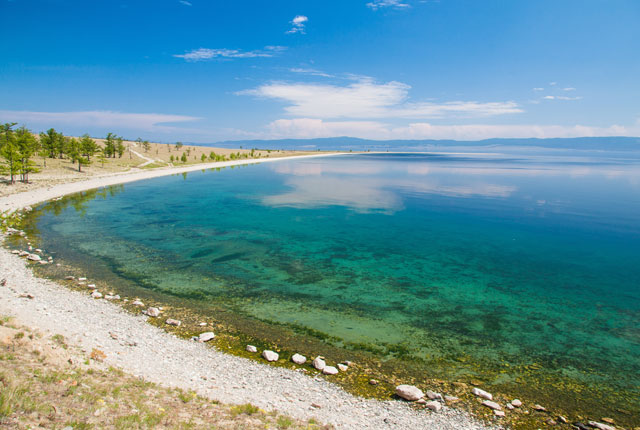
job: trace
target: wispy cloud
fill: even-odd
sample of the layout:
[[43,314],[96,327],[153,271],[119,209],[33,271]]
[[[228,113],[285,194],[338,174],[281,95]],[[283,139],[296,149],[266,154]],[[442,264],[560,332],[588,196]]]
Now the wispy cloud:
[[543,97],[544,100],[557,100],[570,101],[579,100],[583,98],[578,96],[577,97],[557,96],[552,95],[548,95]]
[[291,29],[286,32],[288,34],[294,34],[296,33],[305,34],[305,26],[308,21],[308,17],[303,15],[298,15],[293,18],[294,19],[290,22],[292,26]]
[[318,70],[309,68],[290,68],[289,71],[294,73],[305,74],[314,76],[325,77],[329,78],[334,76]]
[[540,87],[536,87],[531,90],[535,91],[544,91],[544,88]]
[[573,87],[567,87],[562,89],[564,90],[562,91],[574,91],[577,89]]
[[184,0],[179,0],[179,3],[184,5],[187,6],[192,6],[192,3],[188,2],[190,1]]
[[404,3],[403,0],[374,0],[366,4],[366,6],[374,10],[385,8],[395,8],[399,9],[412,7],[408,3]]
[[235,49],[217,49],[201,48],[190,51],[183,54],[174,54],[173,56],[177,58],[182,58],[188,61],[194,62],[220,58],[226,59],[245,58],[274,57],[288,48],[281,46],[267,46],[260,50],[246,51]]
[[32,127],[38,125],[44,125],[58,127],[66,125],[73,126],[100,127],[98,128],[111,127],[118,129],[132,129],[149,131],[172,132],[177,128],[167,124],[196,121],[202,118],[182,115],[147,113],[129,113],[109,111],[90,111],[56,112],[16,111],[1,110],[0,115],[0,122],[17,122]]
[[299,83],[287,83],[277,82],[266,84],[256,88],[239,92],[238,95],[249,95],[280,100],[289,104],[284,108],[288,114],[299,117],[322,118],[431,118],[454,117],[480,117],[523,112],[516,103],[511,101],[501,102],[452,101],[443,103],[421,102],[408,102],[408,93],[411,86],[398,82],[377,83],[369,78],[362,78],[346,86]]

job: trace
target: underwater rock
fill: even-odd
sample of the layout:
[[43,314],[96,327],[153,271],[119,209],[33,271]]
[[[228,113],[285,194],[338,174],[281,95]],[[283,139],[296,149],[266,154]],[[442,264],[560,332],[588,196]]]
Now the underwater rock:
[[506,406],[506,408],[510,410],[514,410],[515,409],[515,405],[514,407],[511,403],[507,403]]
[[78,281],[82,282],[83,281],[87,281],[87,278],[85,277],[80,277],[79,276]]
[[35,261],[41,261],[41,257],[39,255],[33,254],[29,254],[27,257],[28,260]]
[[341,372],[346,372],[348,369],[348,365],[340,363],[336,365]]
[[522,406],[522,402],[518,399],[514,399],[511,403],[514,407],[520,407]]
[[103,297],[102,293],[98,292],[99,291],[95,291],[91,293],[91,297],[95,299],[99,299]]
[[560,422],[565,424],[569,422],[568,421],[564,416],[558,416],[558,421],[560,421]]
[[18,250],[12,250],[11,253],[16,255],[21,253],[20,252],[19,250]]
[[144,307],[144,303],[141,301],[137,299],[132,302],[132,305],[142,307]]
[[477,396],[488,400],[492,400],[493,398],[492,394],[489,393],[481,389],[477,388],[473,388],[472,391],[473,394]]
[[174,319],[169,318],[164,322],[168,325],[175,326],[179,326],[181,325],[181,321]]
[[247,345],[246,347],[246,351],[253,353],[255,353],[257,352],[257,348],[255,346],[251,345]]
[[198,338],[200,342],[207,342],[215,338],[215,334],[212,332],[204,332],[199,335]]
[[157,317],[160,315],[160,311],[158,308],[154,307],[150,307],[146,310],[146,314],[151,317]]
[[600,430],[616,430],[615,427],[611,426],[612,425],[605,424],[598,422],[592,421],[590,421],[588,422],[589,426],[596,428]]
[[482,406],[483,405],[495,410],[501,410],[502,408],[498,403],[488,400],[486,400],[482,402]]
[[374,386],[379,384],[380,383],[376,380],[374,379],[370,379],[372,380],[369,380],[369,384],[371,385],[375,385]]
[[546,408],[538,404],[535,404],[533,407],[533,409],[541,412],[545,412],[547,411]]
[[430,400],[443,400],[443,398],[441,394],[430,390],[427,390],[426,395]]
[[445,401],[448,402],[456,402],[460,400],[459,398],[455,396],[445,395],[444,398]]
[[279,354],[276,353],[276,352],[269,350],[264,350],[262,354],[262,355],[267,361],[272,362],[277,361],[279,358]]
[[110,300],[119,300],[120,298],[120,296],[116,294],[117,295],[110,294],[109,295],[105,295],[105,299]]
[[323,357],[319,356],[320,357],[316,357],[313,361],[313,367],[318,370],[322,371],[326,366],[326,362],[324,361]]
[[400,385],[396,387],[396,394],[400,397],[406,400],[415,401],[424,397],[425,395],[420,389],[414,386],[410,385]]
[[504,411],[500,410],[495,410],[493,411],[495,416],[500,417],[504,417],[506,415]]
[[442,404],[436,401],[430,401],[425,403],[426,408],[427,408],[435,412],[439,412],[442,408]]
[[87,288],[91,289],[95,289],[98,287],[94,284],[89,284],[88,283]]
[[301,355],[302,354],[295,353],[291,358],[292,362],[296,363],[297,364],[304,364],[306,361],[306,357]]
[[335,375],[339,373],[338,369],[336,367],[332,366],[326,366],[322,369],[322,373],[326,375]]
[[18,255],[21,257],[25,257],[29,255],[29,252],[22,250],[24,251],[20,251]]

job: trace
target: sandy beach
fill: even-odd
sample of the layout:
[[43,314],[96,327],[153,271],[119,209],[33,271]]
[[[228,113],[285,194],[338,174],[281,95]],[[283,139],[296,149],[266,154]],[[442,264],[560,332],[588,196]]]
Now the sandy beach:
[[[72,291],[54,282],[36,277],[23,259],[3,247],[0,251],[0,277],[7,280],[6,286],[0,288],[0,315],[14,317],[17,322],[37,329],[50,335],[61,334],[73,344],[87,351],[97,348],[106,353],[105,366],[113,366],[137,377],[166,386],[194,390],[201,395],[226,403],[251,403],[267,410],[276,410],[300,419],[313,418],[341,429],[382,429],[405,428],[454,429],[479,429],[488,427],[467,413],[444,405],[439,412],[415,408],[400,400],[381,401],[358,398],[322,378],[313,378],[299,371],[275,367],[223,353],[202,343],[181,339],[147,323],[147,316],[130,314],[111,301],[94,299],[88,292]],[[243,160],[202,164],[180,168],[167,168],[115,174],[37,189],[0,198],[0,211],[9,212],[65,195],[96,188],[211,168],[278,161],[277,157],[257,160]],[[32,300],[21,297],[26,294],[33,295]],[[328,156],[320,154],[301,157]]]

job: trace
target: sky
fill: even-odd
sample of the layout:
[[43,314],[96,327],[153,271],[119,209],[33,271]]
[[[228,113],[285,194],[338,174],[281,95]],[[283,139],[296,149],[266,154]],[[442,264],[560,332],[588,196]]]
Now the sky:
[[87,133],[97,137],[113,132],[130,139],[140,138],[164,142],[213,142],[225,140],[329,137],[344,136],[377,139],[450,139],[471,140],[498,137],[640,136],[640,0],[323,0],[260,1],[230,0],[0,0],[0,122],[18,122],[37,132],[52,127],[72,136]]

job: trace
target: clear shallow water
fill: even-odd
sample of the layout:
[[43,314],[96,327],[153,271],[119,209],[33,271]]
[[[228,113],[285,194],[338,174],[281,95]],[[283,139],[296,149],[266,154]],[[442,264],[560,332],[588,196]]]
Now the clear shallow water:
[[65,206],[62,202],[46,205],[37,223],[44,246],[62,255],[99,257],[116,273],[147,288],[214,302],[259,319],[313,329],[333,337],[333,344],[372,350],[383,357],[419,358],[446,377],[478,376],[481,367],[504,366],[492,376],[504,383],[522,379],[531,365],[551,374],[638,393],[640,384],[640,163],[618,159],[511,157],[494,154],[368,154],[293,160],[167,177],[125,185],[119,192]]

